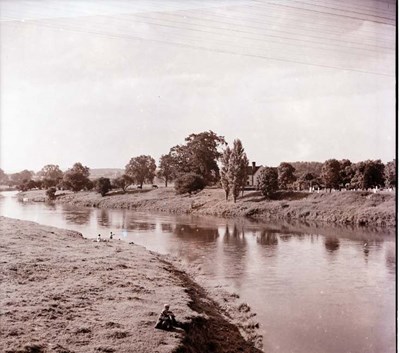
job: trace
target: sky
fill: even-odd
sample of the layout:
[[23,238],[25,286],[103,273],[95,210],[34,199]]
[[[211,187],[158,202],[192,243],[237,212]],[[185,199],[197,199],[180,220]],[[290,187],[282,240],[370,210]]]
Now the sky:
[[131,158],[144,154],[152,156],[156,161],[172,147],[183,143],[188,134],[211,130],[225,137],[230,146],[236,138],[241,139],[249,159],[258,165],[276,166],[283,161],[321,161],[347,158],[354,162],[370,159],[380,159],[385,162],[395,159],[396,138],[395,81],[395,1],[357,0],[122,0],[44,0],[40,1],[0,0],[0,168],[9,174],[26,169],[37,171],[47,164],[58,164],[64,171],[78,161],[91,168],[124,168]]

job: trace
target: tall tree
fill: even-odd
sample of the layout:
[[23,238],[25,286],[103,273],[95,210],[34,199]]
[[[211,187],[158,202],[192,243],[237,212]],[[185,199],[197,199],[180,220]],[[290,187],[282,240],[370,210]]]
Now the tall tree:
[[4,185],[8,184],[9,180],[9,178],[7,174],[1,169],[0,170],[0,185]]
[[395,188],[396,186],[397,175],[396,170],[396,160],[394,160],[389,162],[388,162],[385,167],[385,181],[386,187],[391,188]]
[[45,165],[38,173],[39,177],[43,180],[44,186],[44,187],[48,188],[54,186],[56,186],[63,178],[63,173],[60,169],[58,165],[54,165],[50,164],[49,165]]
[[220,148],[226,145],[224,137],[216,135],[211,129],[210,131],[197,134],[191,134],[185,139],[186,145],[179,145],[171,148],[170,153],[173,158],[179,172],[182,173],[186,173],[191,172],[202,176],[208,185],[215,182],[219,179],[219,170],[217,162],[221,156]]
[[245,152],[241,142],[239,139],[235,139],[233,143],[233,147],[231,151],[229,162],[228,174],[229,182],[229,188],[232,192],[233,200],[236,204],[237,197],[239,196],[240,191],[244,188],[246,181],[245,177],[247,173],[248,159]]
[[278,167],[277,169],[278,173],[278,182],[279,188],[285,190],[287,189],[289,185],[293,184],[296,180],[295,171],[296,171],[294,167],[289,163],[285,162],[282,162]]
[[340,179],[339,183],[341,187],[349,187],[351,183],[352,178],[353,178],[355,173],[353,165],[350,160],[346,159],[344,159],[339,162],[340,163],[340,167],[339,174]]
[[385,167],[380,160],[372,161],[374,160],[368,160],[357,163],[353,167],[354,176],[351,181],[351,187],[358,189],[367,189],[376,187],[380,187],[385,185]]
[[305,188],[311,188],[316,185],[318,186],[319,184],[316,176],[312,173],[307,172],[303,174],[302,174],[298,180],[298,184],[299,184],[301,190],[303,190]]
[[159,168],[157,175],[159,178],[164,179],[165,183],[165,187],[169,186],[168,185],[168,182],[172,180],[176,177],[177,173],[176,166],[174,159],[171,155],[172,154],[168,154],[166,155],[162,155],[160,159]]
[[230,147],[228,146],[224,151],[222,155],[221,161],[222,165],[220,172],[220,177],[221,185],[225,192],[226,201],[227,200],[228,200],[230,192],[229,172],[230,158],[232,152],[231,151]]
[[79,191],[83,189],[92,187],[91,182],[89,179],[90,169],[78,162],[74,164],[72,168],[68,170],[64,173],[63,182],[64,186],[71,190],[75,192]]
[[154,179],[155,175],[156,165],[155,160],[150,156],[142,155],[137,157],[131,158],[130,162],[126,165],[125,169],[125,173],[131,177],[142,186],[145,181],[152,183]]
[[385,184],[385,176],[384,178],[385,167],[383,163],[379,160],[371,161],[373,160],[368,160],[365,165],[363,183],[363,188],[366,189],[378,187],[383,187]]
[[11,174],[10,178],[12,183],[15,185],[18,185],[28,181],[31,180],[35,172],[27,170],[23,170],[23,171],[17,173]]
[[338,160],[334,159],[330,159],[326,161],[325,161],[322,168],[322,179],[324,183],[326,188],[330,190],[339,188],[340,180],[340,164]]

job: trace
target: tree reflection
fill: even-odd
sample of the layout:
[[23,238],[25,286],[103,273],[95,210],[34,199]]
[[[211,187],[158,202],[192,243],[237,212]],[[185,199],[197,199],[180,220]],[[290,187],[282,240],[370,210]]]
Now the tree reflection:
[[270,230],[264,229],[263,229],[260,234],[258,238],[257,236],[257,243],[261,244],[262,245],[269,246],[269,247],[273,246],[273,247],[277,245],[278,243],[278,233],[269,231]]
[[97,215],[98,224],[104,226],[109,226],[110,223],[108,210],[106,209],[101,209],[99,213]]
[[53,211],[57,210],[56,209],[56,205],[55,202],[49,202],[49,201],[45,203],[46,210]]
[[123,215],[121,228],[128,230],[144,231],[148,231],[155,230],[156,228],[156,223],[149,222],[145,221],[138,221],[138,217],[128,212],[124,212]]
[[239,229],[235,223],[231,229],[227,224],[225,230],[223,241],[224,244],[223,249],[223,266],[229,274],[234,277],[235,286],[240,287],[242,284],[242,279],[244,276],[247,262],[246,255],[248,250],[247,243],[244,230],[243,228]]
[[225,243],[233,244],[242,246],[240,245],[246,244],[245,233],[243,228],[239,229],[235,223],[231,231],[228,225],[226,225],[224,237],[224,243]]
[[155,230],[156,228],[156,224],[154,223],[142,222],[138,222],[134,220],[130,220],[127,224],[127,229],[130,230],[144,231]]
[[161,228],[162,232],[168,233],[172,233],[173,232],[173,228],[172,224],[168,223],[161,223]]
[[293,235],[291,234],[280,234],[279,238],[281,238],[279,239],[285,242],[288,242],[291,238],[292,240]]
[[327,237],[325,240],[325,246],[326,250],[330,253],[332,253],[339,249],[340,245],[340,242],[338,238],[331,237]]
[[92,210],[88,208],[89,209],[85,209],[83,208],[78,210],[74,209],[64,208],[64,212],[62,213],[68,223],[75,223],[81,225],[88,224],[90,221],[91,212]]
[[395,274],[396,272],[396,253],[394,248],[388,248],[386,252],[386,265],[390,274]]
[[219,234],[217,228],[212,228],[198,227],[197,225],[179,224],[177,223],[173,233],[183,240],[192,240],[194,239],[207,242],[214,242],[218,238]]

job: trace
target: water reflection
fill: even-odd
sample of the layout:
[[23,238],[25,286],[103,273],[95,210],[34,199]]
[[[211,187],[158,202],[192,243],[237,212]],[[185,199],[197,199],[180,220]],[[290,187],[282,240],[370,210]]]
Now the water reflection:
[[396,257],[395,244],[393,244],[387,248],[385,256],[387,269],[388,269],[390,274],[396,274]]
[[[260,243],[258,244],[270,247],[278,245],[278,234],[279,234],[281,239],[282,239],[282,235],[281,235],[278,233],[272,232],[266,229],[263,229],[260,234],[257,238],[257,243]],[[286,240],[287,241],[290,237],[287,237]],[[283,239],[284,237],[285,239],[285,235],[283,235]]]
[[100,209],[97,216],[98,220],[98,224],[102,226],[110,226],[109,213],[107,209]]
[[168,233],[172,233],[173,232],[173,228],[172,224],[168,223],[161,223],[161,228],[162,232]]
[[199,227],[198,225],[182,224],[177,223],[173,231],[174,234],[182,240],[192,241],[194,236],[197,241],[206,242],[213,242],[219,237],[218,228],[209,228]]
[[340,242],[338,238],[331,237],[327,237],[324,242],[326,250],[329,252],[327,253],[332,253],[338,250],[340,246]]
[[67,223],[73,224],[77,224],[82,225],[89,224],[91,216],[91,209],[87,208],[87,209],[83,208],[78,210],[76,208],[68,206],[63,207],[63,215]]
[[284,242],[286,242],[290,241],[290,239],[294,236],[291,234],[280,234],[279,238]]

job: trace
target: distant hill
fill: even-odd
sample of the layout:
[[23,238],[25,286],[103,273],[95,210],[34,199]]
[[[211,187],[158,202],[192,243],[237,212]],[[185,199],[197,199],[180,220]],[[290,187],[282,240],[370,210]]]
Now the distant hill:
[[124,174],[124,169],[112,168],[98,168],[96,169],[90,169],[90,174],[89,178],[92,179],[96,179],[102,177],[113,179]]

